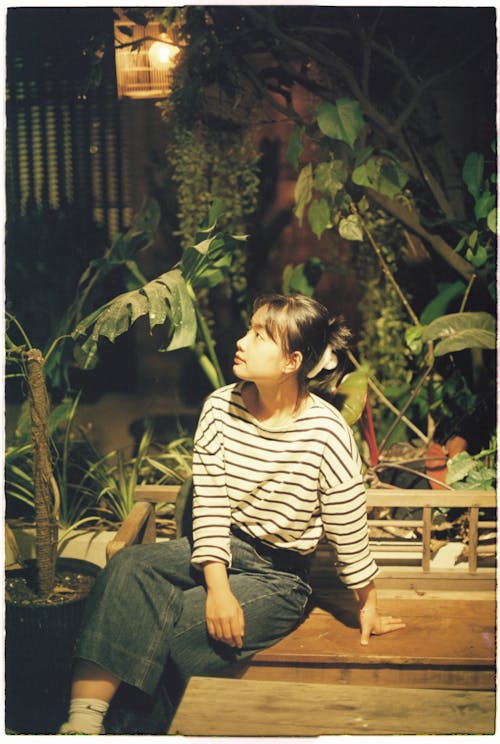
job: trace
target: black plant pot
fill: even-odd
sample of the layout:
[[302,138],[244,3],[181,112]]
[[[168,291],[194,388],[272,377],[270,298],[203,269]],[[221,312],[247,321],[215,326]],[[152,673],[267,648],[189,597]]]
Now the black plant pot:
[[[86,596],[65,603],[49,605],[19,605],[6,601],[5,648],[5,723],[7,730],[20,734],[55,734],[65,718],[69,701],[72,669],[72,656],[74,644],[81,627],[86,600]],[[78,572],[87,576],[96,576],[100,569],[98,565],[79,559],[58,559],[57,570]]]

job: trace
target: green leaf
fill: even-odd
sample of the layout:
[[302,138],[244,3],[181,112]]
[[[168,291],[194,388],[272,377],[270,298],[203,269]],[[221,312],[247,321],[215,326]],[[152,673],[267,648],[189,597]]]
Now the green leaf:
[[373,156],[353,170],[352,181],[358,185],[368,187],[391,198],[393,198],[402,191],[408,180],[408,176],[398,163],[394,162],[389,162],[384,158],[380,156]]
[[316,257],[312,257],[305,262],[299,264],[294,267],[288,264],[283,271],[282,280],[283,293],[288,294],[296,292],[311,297],[313,296],[315,287],[323,275],[324,269],[324,265],[322,261]]
[[312,229],[317,238],[319,239],[327,227],[331,226],[330,219],[330,210],[328,204],[324,198],[320,200],[313,200],[308,210],[308,219]]
[[446,484],[451,485],[462,480],[473,470],[476,468],[476,463],[472,458],[468,452],[464,451],[459,453],[449,460],[447,465]]
[[496,234],[497,230],[497,209],[496,207],[490,211],[487,216],[487,225],[489,230],[495,234]]
[[462,250],[468,238],[468,236],[463,236],[457,244],[455,248],[454,247],[454,252],[458,253],[459,252]]
[[439,293],[434,299],[429,302],[422,312],[420,318],[422,325],[426,325],[435,319],[443,315],[446,311],[450,303],[455,299],[463,295],[466,289],[466,285],[460,279],[452,283],[438,284]]
[[203,221],[198,230],[195,236],[194,242],[197,244],[203,239],[205,233],[211,233],[215,228],[219,219],[223,213],[225,204],[222,197],[216,197],[211,203]]
[[422,328],[418,326],[408,326],[405,331],[405,341],[409,349],[416,355],[420,354],[423,347],[422,338]]
[[475,251],[468,249],[465,256],[468,261],[476,268],[481,268],[486,262],[488,258],[487,250],[485,246],[480,244]]
[[72,400],[66,400],[53,408],[50,414],[49,421],[49,427],[51,434],[62,424],[64,424],[71,418],[74,401]]
[[316,167],[314,172],[313,187],[318,190],[329,196],[333,199],[339,190],[343,188],[348,176],[347,167],[344,161],[340,160],[334,160],[327,162],[319,163]]
[[103,336],[112,342],[120,335],[127,331],[137,319],[148,314],[151,329],[160,322],[169,322],[170,340],[167,350],[182,348],[194,344],[196,333],[196,320],[193,305],[184,279],[179,269],[172,269],[139,289],[120,295],[87,319],[81,322],[74,333],[75,338],[87,332],[93,326],[91,335],[81,347],[75,350],[75,357],[80,365],[87,369],[95,363],[98,341]]
[[361,222],[357,215],[350,215],[347,217],[342,219],[339,224],[339,232],[340,236],[347,240],[354,241],[362,241],[364,237]]
[[299,166],[299,160],[304,148],[302,137],[306,128],[297,124],[296,123],[293,130],[288,143],[286,154],[286,159],[296,170]]
[[472,249],[476,245],[477,241],[479,235],[478,230],[473,230],[469,235],[467,238],[467,243]]
[[374,152],[374,147],[370,146],[357,151],[355,156],[354,167],[356,168],[366,161]]
[[294,212],[298,220],[300,225],[302,225],[304,210],[311,200],[313,192],[313,173],[312,164],[308,163],[301,171],[298,177],[295,187],[294,194],[296,205]]
[[484,167],[484,157],[481,153],[472,152],[467,155],[462,172],[463,179],[469,191],[476,201],[479,197],[483,179]]
[[359,104],[356,100],[347,98],[340,98],[335,105],[328,102],[323,103],[319,108],[317,118],[319,128],[324,134],[332,139],[339,140],[347,144],[353,149],[356,140],[363,129],[365,124],[360,108]]
[[346,375],[342,380],[341,385],[337,388],[335,396],[341,413],[348,425],[353,426],[362,414],[366,404],[368,388],[368,378],[365,372],[361,370],[357,370]]
[[469,348],[477,348],[494,349],[496,345],[496,322],[493,316],[484,312],[472,312],[468,313],[455,313],[438,318],[425,327],[423,333],[423,342],[441,339],[433,351],[437,357]]
[[480,196],[477,200],[475,204],[474,211],[475,216],[477,220],[487,217],[490,211],[495,207],[496,203],[496,196],[486,189]]
[[166,285],[169,291],[168,301],[170,306],[170,319],[172,335],[166,350],[170,351],[192,346],[196,341],[197,324],[196,315],[193,303],[185,285],[182,277],[179,272],[174,281],[172,276],[168,276],[168,282]]

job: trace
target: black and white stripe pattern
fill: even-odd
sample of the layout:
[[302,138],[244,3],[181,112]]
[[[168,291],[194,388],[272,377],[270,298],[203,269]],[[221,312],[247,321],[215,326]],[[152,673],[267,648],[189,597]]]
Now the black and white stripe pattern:
[[368,544],[365,491],[361,475],[361,461],[351,430],[335,408],[314,394],[313,404],[288,427],[270,428],[256,421],[246,409],[241,394],[243,383],[239,382],[220,389],[211,394],[204,404],[196,433],[193,461],[194,492],[193,515],[194,548],[192,561],[196,566],[212,560],[231,565],[230,528],[232,524],[272,546],[289,549],[305,554],[313,552],[324,533],[336,551],[338,574],[349,588],[359,588],[367,584],[377,572]]

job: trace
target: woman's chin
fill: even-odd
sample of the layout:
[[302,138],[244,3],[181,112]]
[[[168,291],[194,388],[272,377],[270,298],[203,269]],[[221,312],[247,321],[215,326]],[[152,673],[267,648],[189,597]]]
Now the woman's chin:
[[238,378],[243,380],[248,379],[246,375],[244,373],[244,369],[242,364],[234,364],[232,370],[234,375]]

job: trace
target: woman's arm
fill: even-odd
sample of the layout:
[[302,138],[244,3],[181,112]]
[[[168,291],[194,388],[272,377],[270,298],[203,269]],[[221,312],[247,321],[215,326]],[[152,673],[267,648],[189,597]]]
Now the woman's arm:
[[391,616],[383,616],[379,615],[377,605],[377,595],[374,583],[371,581],[367,586],[355,590],[359,605],[359,619],[361,631],[361,645],[367,645],[371,634],[380,635],[406,627],[404,622],[399,618],[394,618]]
[[208,562],[202,565],[207,588],[206,611],[206,619],[208,632],[212,638],[225,643],[232,647],[242,648],[244,632],[244,615],[241,607],[231,590],[225,564],[216,562]]

